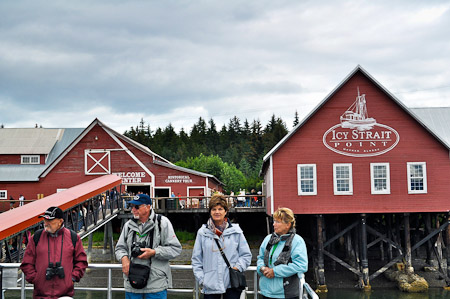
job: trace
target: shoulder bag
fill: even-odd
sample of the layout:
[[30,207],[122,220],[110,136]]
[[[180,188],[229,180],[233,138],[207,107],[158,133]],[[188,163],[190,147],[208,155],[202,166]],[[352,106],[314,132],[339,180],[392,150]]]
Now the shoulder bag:
[[219,243],[217,239],[214,239],[221,253],[221,254],[229,269],[230,282],[231,288],[240,290],[244,290],[247,287],[246,280],[244,273],[231,267],[231,266]]

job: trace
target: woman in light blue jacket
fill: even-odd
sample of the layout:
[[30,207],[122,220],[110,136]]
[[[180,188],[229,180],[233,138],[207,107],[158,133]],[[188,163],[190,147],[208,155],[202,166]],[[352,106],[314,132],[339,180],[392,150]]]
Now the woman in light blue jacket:
[[228,210],[226,198],[222,195],[213,195],[209,204],[210,217],[205,225],[198,230],[192,256],[192,264],[194,275],[199,284],[203,287],[204,299],[213,299],[220,298],[223,293],[223,299],[238,299],[242,291],[230,288],[229,270],[222,256],[215,240],[217,239],[231,266],[240,271],[245,271],[250,264],[252,255],[248,244],[241,229],[238,224],[232,223],[226,217]]
[[274,233],[266,237],[260,247],[257,262],[257,272],[261,276],[259,281],[260,291],[264,299],[279,298],[292,299],[299,299],[299,277],[308,270],[308,260],[306,247],[303,238],[295,233],[295,218],[293,212],[288,208],[279,208],[273,215],[273,219]]

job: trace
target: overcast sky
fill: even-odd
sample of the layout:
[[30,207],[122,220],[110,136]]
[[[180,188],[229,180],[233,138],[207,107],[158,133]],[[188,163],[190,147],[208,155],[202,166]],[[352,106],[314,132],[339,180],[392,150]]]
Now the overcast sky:
[[290,130],[296,109],[302,119],[359,64],[408,107],[450,106],[450,1],[356,1],[242,1],[31,1],[1,0],[0,5],[0,122],[6,127],[33,127],[36,123],[45,127],[85,127],[96,118],[121,133],[138,124],[141,118],[153,128],[167,126],[170,122],[178,131],[182,126],[188,131],[200,116],[208,120],[212,117],[219,128],[236,114],[241,120],[260,119],[264,126],[272,114],[282,117]]

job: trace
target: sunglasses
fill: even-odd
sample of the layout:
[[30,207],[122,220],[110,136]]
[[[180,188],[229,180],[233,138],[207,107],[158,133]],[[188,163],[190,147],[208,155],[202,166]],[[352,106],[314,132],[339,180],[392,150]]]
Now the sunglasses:
[[138,209],[142,206],[141,205],[137,205],[131,204],[130,207],[133,208]]

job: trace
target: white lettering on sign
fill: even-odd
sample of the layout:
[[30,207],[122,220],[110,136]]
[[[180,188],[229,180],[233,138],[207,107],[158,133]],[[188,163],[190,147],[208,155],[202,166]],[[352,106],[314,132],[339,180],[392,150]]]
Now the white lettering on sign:
[[146,178],[146,173],[144,172],[116,172],[112,173],[122,178],[122,184],[133,183],[141,183],[143,178]]
[[326,147],[335,152],[344,155],[356,157],[364,157],[380,155],[392,150],[398,143],[400,139],[398,132],[394,129],[386,125],[378,123],[374,118],[368,117],[367,109],[366,105],[365,94],[360,95],[358,87],[358,95],[355,102],[340,116],[340,123],[332,127],[325,132],[323,136],[323,142]]
[[165,179],[165,183],[192,183],[192,178],[191,180],[190,176],[184,175],[181,175],[177,176],[167,176],[167,179]]

